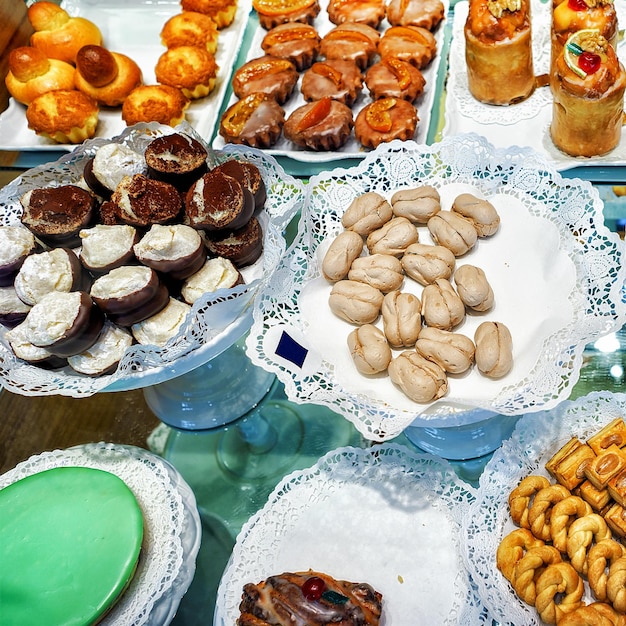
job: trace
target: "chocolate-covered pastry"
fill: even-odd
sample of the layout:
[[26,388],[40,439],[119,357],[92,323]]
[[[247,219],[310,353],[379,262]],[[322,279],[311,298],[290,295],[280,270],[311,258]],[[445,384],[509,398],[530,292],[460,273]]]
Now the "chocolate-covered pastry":
[[103,198],[109,199],[124,176],[139,173],[146,173],[146,163],[143,155],[123,144],[111,143],[99,147],[93,157],[86,162],[83,173],[85,181],[92,191]]
[[54,355],[44,348],[33,345],[27,338],[27,330],[25,322],[23,322],[6,332],[5,337],[8,342],[11,349],[17,358],[44,369],[58,369],[65,366],[68,363],[66,358]]
[[267,197],[267,192],[265,184],[259,168],[253,163],[246,161],[240,161],[233,159],[229,159],[213,169],[221,172],[233,177],[250,190],[255,200],[255,212],[260,210],[264,207]]
[[85,268],[95,275],[103,274],[117,267],[135,262],[133,247],[139,237],[137,231],[133,226],[121,224],[111,225],[99,224],[89,229],[84,229],[79,232],[82,243],[79,258]]
[[186,303],[170,297],[167,305],[156,314],[142,321],[132,325],[131,332],[138,343],[146,345],[156,345],[160,347],[164,346],[167,342],[179,332],[180,328],[185,321],[189,312],[191,311],[191,307]]
[[224,288],[228,289],[244,282],[243,276],[230,260],[220,257],[216,257],[207,259],[202,268],[188,278],[184,283],[181,290],[181,294],[183,298],[188,304],[192,304],[206,293],[214,292]]
[[18,296],[13,286],[8,286],[4,287],[0,287],[0,324],[8,328],[12,328],[23,322],[27,314],[30,310],[31,306],[24,303]]
[[20,225],[14,226],[0,226],[0,287],[4,287],[12,285],[15,278],[24,261],[36,248],[37,244],[31,231]]
[[78,234],[81,229],[90,226],[96,214],[97,202],[94,196],[84,189],[75,185],[63,185],[58,187],[41,188],[28,191],[20,199],[23,209],[21,221],[33,234],[46,244],[52,246],[64,245],[70,247],[76,247],[80,242]]
[[244,227],[234,230],[218,231],[207,233],[206,244],[209,251],[215,256],[220,256],[230,260],[238,267],[242,267],[253,264],[261,255],[263,250],[263,235],[260,223],[254,216]]

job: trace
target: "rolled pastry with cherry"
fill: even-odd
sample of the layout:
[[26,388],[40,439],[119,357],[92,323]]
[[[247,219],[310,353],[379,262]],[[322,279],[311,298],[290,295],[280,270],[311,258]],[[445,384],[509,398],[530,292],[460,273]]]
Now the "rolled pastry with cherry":
[[464,27],[468,84],[471,94],[479,101],[495,105],[508,105],[522,101],[531,95],[535,86],[531,34],[530,5],[529,0],[470,0],[468,16]]

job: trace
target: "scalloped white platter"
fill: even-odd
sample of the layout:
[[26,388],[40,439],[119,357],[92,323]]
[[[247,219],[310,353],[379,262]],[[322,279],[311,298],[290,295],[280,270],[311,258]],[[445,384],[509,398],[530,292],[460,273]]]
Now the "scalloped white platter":
[[[160,55],[166,50],[160,39],[160,32],[166,20],[181,11],[180,2],[173,0],[161,0],[155,3],[150,0],[141,0],[129,3],[123,0],[108,0],[104,2],[91,2],[87,0],[66,0],[60,4],[73,16],[80,16],[92,20],[100,29],[103,36],[103,45],[113,51],[124,53],[136,61],[141,68],[145,84],[155,84],[154,67]],[[251,0],[239,0],[234,22],[218,34],[218,47],[215,57],[219,70],[215,86],[212,92],[204,98],[192,101],[186,113],[186,119],[202,137],[209,141],[230,79],[230,74],[241,44],[251,6]],[[71,150],[76,146],[59,144],[38,136],[28,127],[25,115],[26,107],[10,97],[8,108],[0,114],[0,150],[41,151]],[[112,137],[124,132],[126,125],[121,116],[121,108],[111,108],[101,107],[95,137]]]
[[[465,58],[465,42],[463,29],[468,12],[468,0],[460,0],[454,6],[453,30],[448,63],[449,73],[445,98],[445,117],[442,135],[448,136],[469,132],[479,133],[497,147],[528,146],[543,154],[558,171],[580,166],[609,165],[616,166],[626,165],[626,125],[622,130],[622,136],[619,145],[610,153],[601,157],[571,157],[557,149],[550,138],[549,129],[552,117],[552,97],[548,86],[539,88],[526,100],[511,106],[496,106],[481,103],[474,99],[468,88]],[[536,75],[544,74],[549,72],[551,3],[532,0],[533,57]],[[626,0],[614,0],[620,25],[626,24]],[[617,46],[617,54],[626,66],[626,40],[622,37]]]
[[311,468],[294,472],[279,483],[264,506],[242,527],[218,590],[214,626],[230,626],[236,622],[244,583],[257,583],[273,574],[313,569],[343,580],[369,583],[383,595],[382,626],[406,626],[408,615],[413,624],[436,624],[441,626],[485,624],[483,607],[477,602],[461,556],[463,539],[459,525],[473,497],[473,489],[459,479],[446,461],[427,455],[419,455],[402,446],[385,444],[368,449],[340,448],[327,454]]

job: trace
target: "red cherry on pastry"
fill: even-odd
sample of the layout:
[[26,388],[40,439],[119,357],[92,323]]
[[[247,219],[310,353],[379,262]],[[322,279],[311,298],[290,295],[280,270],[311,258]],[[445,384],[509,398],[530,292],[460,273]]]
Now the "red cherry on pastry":
[[311,601],[318,600],[321,596],[323,592],[325,587],[325,583],[321,578],[317,577],[310,577],[303,583],[302,590],[303,594],[306,599]]
[[586,10],[589,8],[587,4],[582,0],[568,0],[568,7],[573,10],[576,11],[581,11]]
[[581,69],[587,74],[592,74],[599,70],[601,64],[601,60],[600,56],[594,53],[587,51],[583,51],[579,56],[578,60],[578,64]]

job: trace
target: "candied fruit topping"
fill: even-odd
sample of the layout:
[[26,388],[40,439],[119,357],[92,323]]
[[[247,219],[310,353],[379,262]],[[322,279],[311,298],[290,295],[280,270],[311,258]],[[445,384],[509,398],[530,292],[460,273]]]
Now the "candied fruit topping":
[[254,80],[267,75],[276,74],[293,69],[293,65],[288,59],[282,59],[272,58],[259,61],[241,69],[239,73],[240,80],[244,83]]
[[608,41],[595,29],[583,29],[573,34],[568,38],[563,51],[564,59],[568,67],[576,74],[583,79],[599,70],[608,48]]
[[318,101],[316,101],[298,123],[297,128],[298,132],[306,130],[318,124],[326,118],[330,113],[332,101],[330,97],[325,97]]
[[379,132],[387,132],[391,130],[392,126],[392,118],[389,112],[396,104],[396,98],[383,98],[376,101],[369,106],[366,112],[366,121],[371,128]]
[[426,38],[421,31],[416,28],[408,26],[396,26],[388,29],[387,33],[389,34],[394,33],[392,34],[401,38],[416,42],[420,44],[425,44],[429,43]]
[[398,81],[398,85],[400,89],[405,89],[411,84],[411,75],[405,63],[394,57],[383,58],[382,63],[391,71]]
[[293,41],[300,40],[310,39],[314,40],[318,38],[318,35],[314,28],[306,27],[299,27],[297,26],[290,29],[277,32],[269,32],[265,39],[266,43],[271,46]]
[[280,15],[287,14],[303,10],[315,4],[316,0],[253,0],[253,7],[258,12],[265,15]]
[[325,589],[325,585],[324,581],[320,578],[316,576],[312,576],[305,581],[302,587],[302,591],[305,598],[310,601],[314,601],[320,599]]
[[263,101],[267,99],[266,95],[262,93],[253,93],[237,102],[230,111],[226,113],[223,122],[224,127],[232,136],[239,136],[250,118]]
[[362,42],[370,44],[372,43],[371,39],[366,34],[359,31],[347,29],[337,29],[329,32],[324,38],[328,41],[338,40],[345,41],[349,41]]
[[326,63],[322,62],[318,62],[311,67],[311,71],[332,81],[337,88],[343,88],[343,80],[341,72],[336,69],[330,65]]

